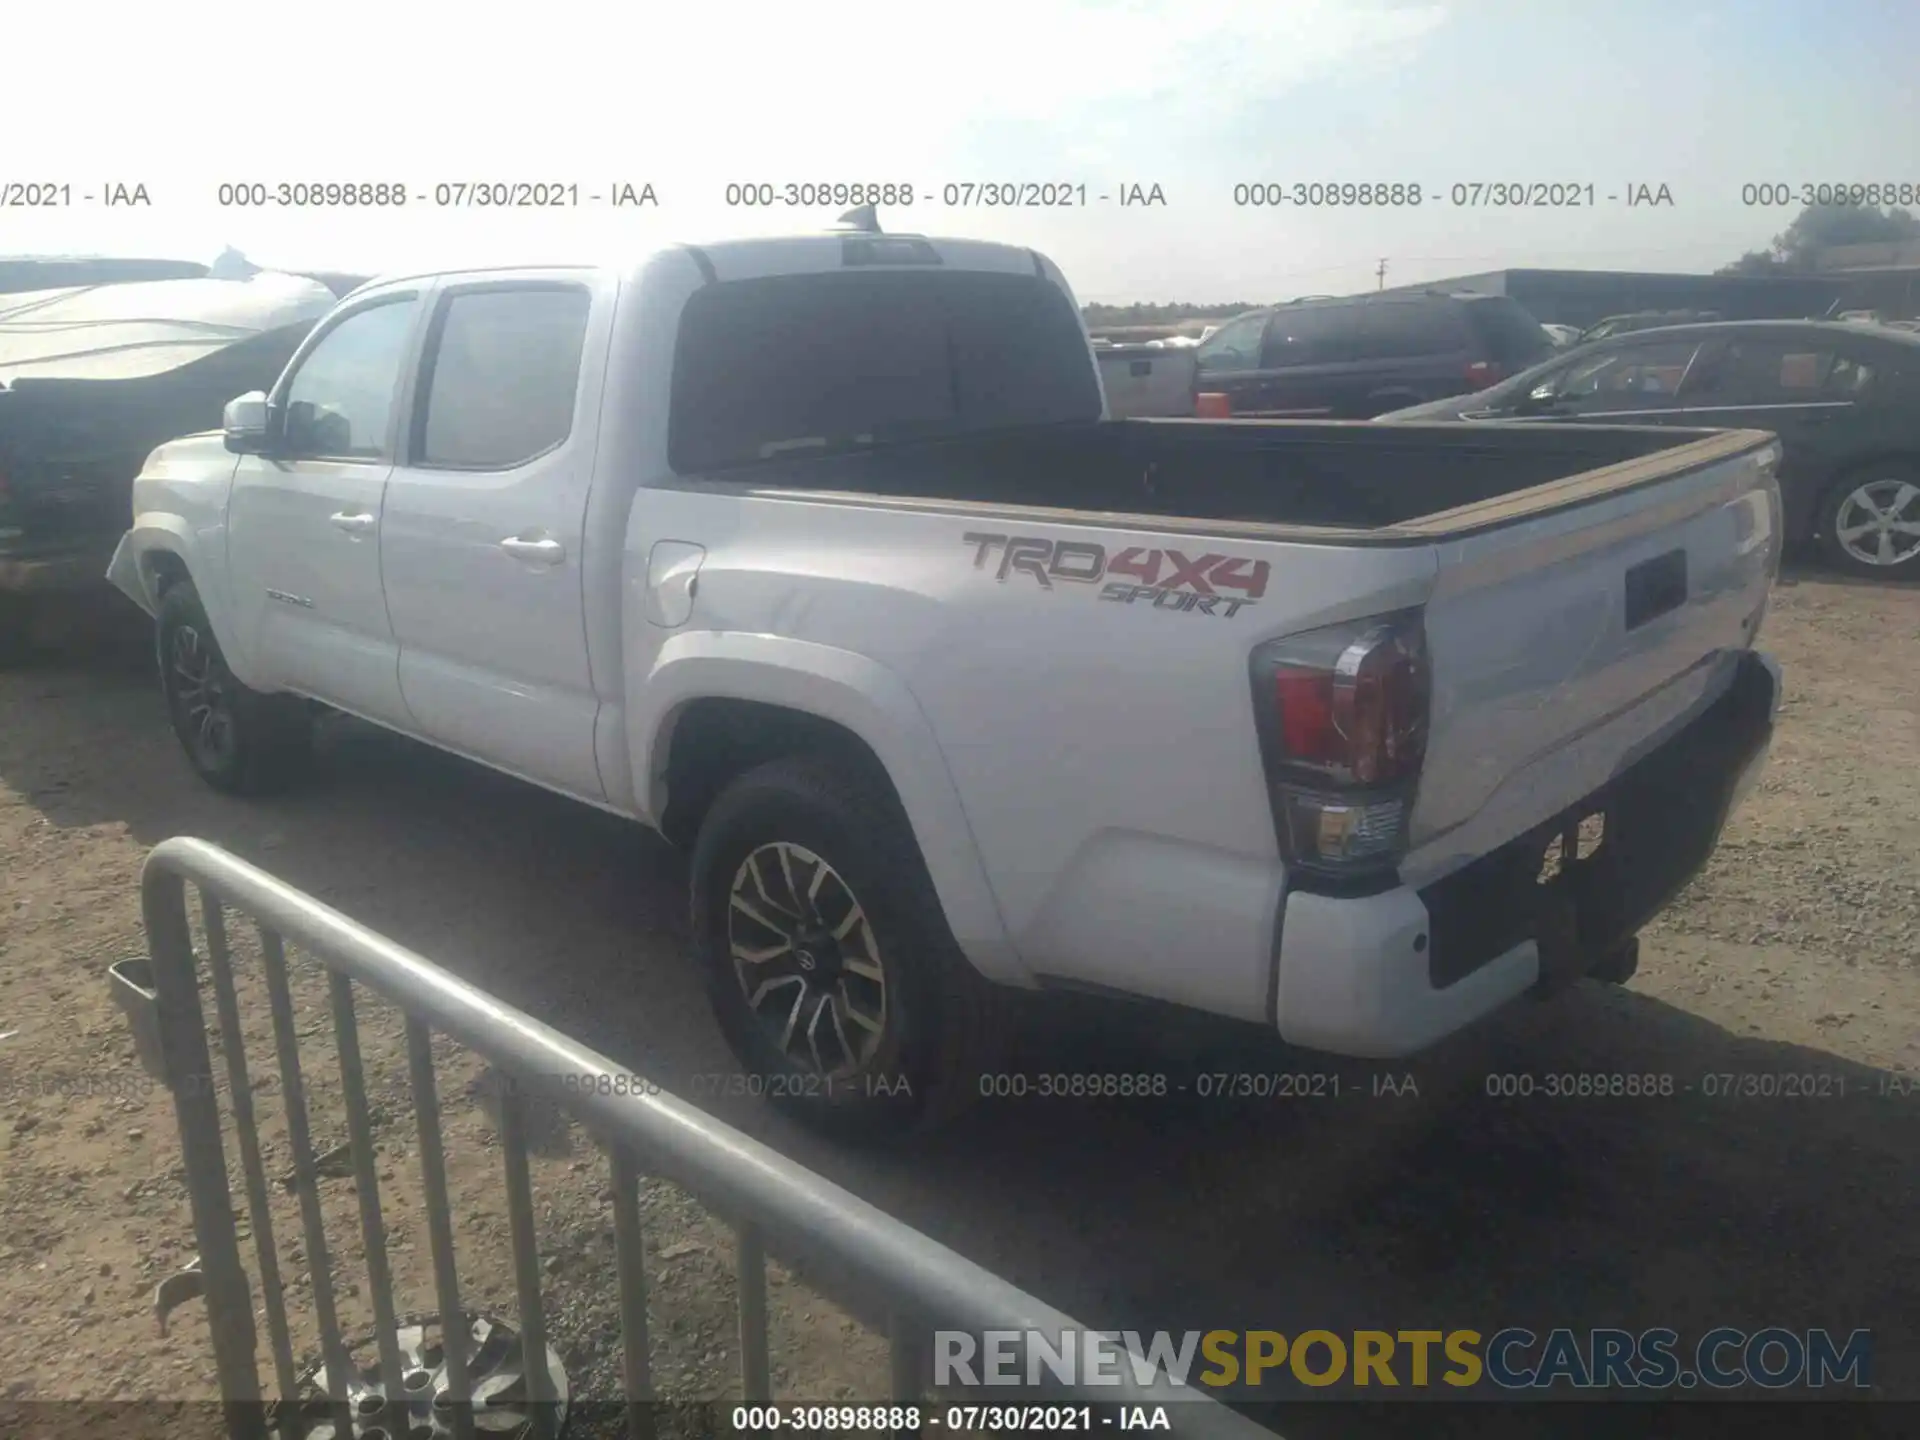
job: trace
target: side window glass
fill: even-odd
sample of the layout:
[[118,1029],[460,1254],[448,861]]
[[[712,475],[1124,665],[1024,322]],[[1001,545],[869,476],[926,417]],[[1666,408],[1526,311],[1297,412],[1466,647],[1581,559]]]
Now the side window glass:
[[289,458],[381,459],[387,457],[390,420],[418,301],[410,296],[378,303],[349,315],[332,327],[301,362],[283,394],[284,424],[281,453]]
[[[1755,405],[1805,403],[1846,397],[1848,383],[1856,378],[1865,383],[1852,361],[1842,361],[1835,352],[1791,340],[1769,339],[1736,339],[1728,344],[1723,362],[1715,367],[1715,394],[1723,398],[1721,403]],[[1844,364],[1846,372],[1835,375]]]
[[1627,346],[1578,362],[1565,371],[1555,396],[1567,400],[1608,400],[1637,401],[1676,396],[1699,344],[1694,340]]
[[1196,356],[1196,367],[1202,372],[1229,372],[1254,370],[1260,367],[1262,341],[1270,317],[1265,311],[1230,321],[1199,347]]
[[429,467],[503,469],[522,464],[562,444],[571,432],[590,295],[578,287],[545,286],[456,292],[446,300],[425,365],[416,463]]
[[1361,305],[1341,305],[1304,308],[1286,308],[1276,311],[1266,341],[1263,368],[1272,369],[1341,362],[1357,358],[1360,350]]

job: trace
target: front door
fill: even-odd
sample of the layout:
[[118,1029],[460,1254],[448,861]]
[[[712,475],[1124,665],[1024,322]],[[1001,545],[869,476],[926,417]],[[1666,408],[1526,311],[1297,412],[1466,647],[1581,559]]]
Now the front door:
[[1265,373],[1262,369],[1262,350],[1271,312],[1262,311],[1244,315],[1226,323],[1196,349],[1196,392],[1227,394],[1235,415],[1258,413],[1263,406]]
[[1720,347],[1720,341],[1695,337],[1652,338],[1617,343],[1597,353],[1584,353],[1569,360],[1561,369],[1539,381],[1527,399],[1529,407],[1514,418],[1598,423],[1712,425],[1712,420],[1691,418],[1685,409]]
[[1356,392],[1366,388],[1359,372],[1359,305],[1286,307],[1276,309],[1265,336],[1256,399],[1246,413],[1306,419],[1333,418],[1352,413]]
[[292,690],[377,721],[405,721],[397,677],[397,654],[380,577],[379,536],[384,493],[392,470],[399,392],[420,309],[417,293],[379,294],[328,321],[297,358],[273,395],[271,454],[240,458],[228,507],[228,553],[237,642],[248,676],[264,686]]
[[605,354],[609,306],[597,318],[596,344],[587,344],[593,294],[584,282],[528,277],[445,286],[438,294],[421,359],[408,451],[387,489],[379,564],[398,645],[401,691],[418,731],[451,748],[580,797],[604,798],[593,746],[598,704],[587,652],[582,564],[601,366],[582,357]]

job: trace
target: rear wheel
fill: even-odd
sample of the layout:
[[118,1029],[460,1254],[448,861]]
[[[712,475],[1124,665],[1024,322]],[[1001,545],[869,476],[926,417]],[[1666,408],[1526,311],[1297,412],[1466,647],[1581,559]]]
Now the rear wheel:
[[1909,465],[1888,465],[1869,468],[1843,478],[1826,499],[1820,521],[1820,538],[1825,555],[1835,566],[1854,574],[1890,579],[1920,578],[1920,471]]
[[695,941],[716,1016],[743,1067],[745,1086],[815,1128],[849,1139],[883,1139],[933,1127],[977,1095],[981,1076],[1001,1051],[1012,995],[982,979],[955,945],[904,814],[880,784],[829,760],[798,757],[772,761],[739,777],[718,797],[702,825],[691,857]]
[[239,682],[228,667],[194,587],[184,580],[168,589],[160,601],[157,628],[157,659],[172,727],[196,773],[216,788],[233,794],[263,794],[283,789],[299,776],[310,756],[312,731],[308,709],[298,697],[258,693]]

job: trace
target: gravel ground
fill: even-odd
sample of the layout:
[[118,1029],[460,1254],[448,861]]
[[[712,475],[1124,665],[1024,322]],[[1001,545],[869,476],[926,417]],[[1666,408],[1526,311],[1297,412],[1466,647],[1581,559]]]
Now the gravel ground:
[[[1552,1004],[1518,1008],[1392,1072],[1404,1094],[1372,1098],[1369,1068],[1289,1058],[1245,1031],[1089,1002],[1057,1001],[1020,1062],[1028,1069],[1339,1068],[1347,1099],[1242,1104],[987,1102],[936,1143],[883,1155],[832,1150],[742,1098],[703,1099],[707,1107],[1091,1324],[1156,1328],[1632,1325],[1873,1328],[1879,1390],[1920,1399],[1920,1245],[1912,1220],[1920,1146],[1920,592],[1805,577],[1783,581],[1763,640],[1786,664],[1788,696],[1770,770],[1704,875],[1646,935],[1640,974],[1626,989],[1584,985]],[[194,1250],[170,1104],[142,1078],[102,977],[109,961],[142,951],[136,876],[151,844],[181,832],[214,840],[682,1094],[731,1069],[684,953],[684,872],[677,858],[636,828],[385,736],[335,734],[324,783],[271,803],[232,802],[200,787],[176,752],[136,640],[127,653],[0,675],[0,1264],[0,1302],[11,1321],[0,1400],[199,1399],[215,1393],[203,1305],[188,1303],[159,1337],[152,1288]],[[617,1393],[618,1351],[606,1169],[584,1135],[553,1135],[532,1165],[551,1331],[579,1394]],[[737,1395],[731,1232],[684,1192],[652,1178],[644,1182],[656,1382],[668,1399]],[[476,1062],[447,1048],[440,1058],[457,1242],[471,1304],[513,1316],[501,1153]],[[778,1393],[816,1401],[884,1394],[885,1352],[863,1298],[776,1266],[770,1291]],[[432,1309],[410,1102],[396,1017],[368,1004],[361,1021],[401,1309]],[[345,1139],[322,979],[297,955],[291,972],[318,1149]],[[1488,1074],[1574,1070],[1674,1075],[1681,1092],[1666,1100],[1489,1100]],[[238,925],[234,939],[270,1176],[290,1166],[255,945]],[[351,1178],[321,1182],[346,1324],[369,1323]],[[312,1344],[306,1255],[293,1190],[276,1182],[271,1211],[302,1351]],[[1707,1074],[1821,1074],[1845,1080],[1846,1098],[1706,1099]]]

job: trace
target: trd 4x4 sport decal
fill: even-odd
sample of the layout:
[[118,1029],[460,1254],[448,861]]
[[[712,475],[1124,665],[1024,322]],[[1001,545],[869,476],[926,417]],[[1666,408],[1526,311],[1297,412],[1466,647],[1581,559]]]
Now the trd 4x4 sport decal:
[[1155,609],[1230,617],[1265,595],[1270,573],[1269,562],[1209,553],[1193,556],[1175,549],[1130,547],[1110,557],[1099,543],[967,532],[962,542],[974,548],[974,569],[985,570],[992,566],[996,580],[1003,583],[1016,573],[1029,577],[1049,591],[1058,583],[1102,584],[1100,599],[1128,604],[1146,601]]

